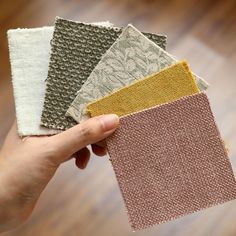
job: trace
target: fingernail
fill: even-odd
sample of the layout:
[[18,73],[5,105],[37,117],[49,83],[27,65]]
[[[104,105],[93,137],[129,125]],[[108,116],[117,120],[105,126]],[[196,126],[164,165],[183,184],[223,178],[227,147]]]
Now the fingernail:
[[102,125],[103,131],[105,131],[105,132],[113,129],[116,128],[119,123],[119,117],[115,114],[109,114],[107,115],[103,115],[98,117],[98,118]]

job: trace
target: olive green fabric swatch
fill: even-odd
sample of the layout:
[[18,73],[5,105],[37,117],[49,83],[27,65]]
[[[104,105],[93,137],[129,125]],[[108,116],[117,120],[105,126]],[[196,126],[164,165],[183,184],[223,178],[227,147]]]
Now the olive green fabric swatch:
[[[81,88],[66,114],[67,115],[75,119],[78,123],[87,118],[86,109],[85,110],[87,104],[103,97],[123,87],[143,78],[159,71],[164,68],[176,63],[176,59],[146,37],[141,32],[131,25],[128,25],[113,45],[109,48]],[[197,76],[194,77],[200,90],[205,90],[208,85],[205,81]]]
[[[79,91],[81,87],[100,60],[102,56],[110,47],[115,41],[121,33],[122,29],[118,28],[98,26],[71,21],[59,18],[56,18],[54,34],[53,34],[51,55],[47,80],[46,87],[46,92],[43,111],[41,119],[41,125],[50,128],[64,130],[76,124],[76,122],[70,117],[66,117],[65,114],[70,105],[76,96],[77,91]],[[148,38],[161,47],[165,49],[166,41],[166,36],[144,33]]]

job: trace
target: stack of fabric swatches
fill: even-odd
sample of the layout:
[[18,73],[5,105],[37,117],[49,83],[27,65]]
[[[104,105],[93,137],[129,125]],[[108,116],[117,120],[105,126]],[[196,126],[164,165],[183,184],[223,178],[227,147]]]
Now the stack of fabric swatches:
[[124,201],[132,229],[137,230],[168,221],[236,198],[236,184],[231,164],[225,147],[218,129],[205,91],[208,87],[208,83],[192,72],[186,61],[177,59],[166,51],[166,36],[140,31],[131,25],[119,29],[109,22],[89,23],[75,22],[57,17],[54,26],[30,29],[13,29],[8,31],[8,37],[18,130],[19,136],[42,135],[54,135],[92,117],[104,114],[115,113],[120,117],[120,124],[116,131],[105,140],[110,158]]

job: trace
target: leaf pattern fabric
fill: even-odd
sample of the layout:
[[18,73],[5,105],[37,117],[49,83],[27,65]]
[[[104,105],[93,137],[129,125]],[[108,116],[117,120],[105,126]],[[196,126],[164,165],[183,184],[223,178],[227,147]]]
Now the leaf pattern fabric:
[[[65,115],[73,117],[78,123],[89,117],[86,113],[86,105],[107,95],[118,89],[130,84],[135,81],[157,72],[164,68],[174,64],[178,61],[175,58],[150,40],[133,26],[132,25],[128,25],[119,37],[106,53],[103,56],[100,61],[92,72],[87,80],[82,86],[73,102]],[[205,81],[197,76],[194,77],[200,90],[207,90],[208,85]]]

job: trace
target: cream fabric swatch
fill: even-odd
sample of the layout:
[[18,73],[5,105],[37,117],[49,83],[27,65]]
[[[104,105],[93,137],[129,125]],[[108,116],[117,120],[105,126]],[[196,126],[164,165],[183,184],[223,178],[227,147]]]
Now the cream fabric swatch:
[[[45,81],[47,77],[51,46],[49,45],[52,38],[54,27],[40,27],[42,28],[22,29],[12,29],[8,31],[8,38],[11,66],[12,80],[14,93],[16,113],[18,132],[20,136],[37,135],[51,135],[60,132],[59,130],[50,129],[40,126],[41,119],[41,115],[43,107],[45,90]],[[107,26],[112,26],[112,24],[108,22],[99,22],[92,24]]]
[[[100,61],[90,75],[86,82],[82,86],[70,107],[67,111],[66,115],[71,117],[79,123],[81,121],[87,118],[86,109],[86,105],[107,95],[118,89],[130,84],[149,75],[157,72],[164,68],[176,63],[177,61],[175,58],[150,40],[133,26],[132,25],[128,25],[119,37],[106,53],[105,53]],[[195,76],[197,84],[200,90],[206,90],[208,86],[207,82],[197,76]]]
[[20,136],[35,135],[46,135],[59,133],[59,131],[42,127],[40,127],[40,122],[44,99],[45,87],[45,80],[47,76],[48,67],[50,55],[50,42],[53,32],[53,27],[41,27],[43,28],[23,29],[13,29],[8,31],[8,38],[11,66],[12,80],[14,93],[16,114],[18,131]]

